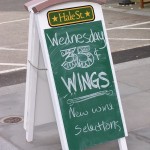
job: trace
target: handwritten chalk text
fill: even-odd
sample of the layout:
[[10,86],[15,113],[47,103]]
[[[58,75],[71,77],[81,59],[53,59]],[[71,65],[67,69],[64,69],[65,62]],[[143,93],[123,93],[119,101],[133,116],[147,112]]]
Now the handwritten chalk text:
[[78,117],[76,118],[86,116],[90,113],[86,110],[83,112],[84,111],[80,112],[82,111],[77,111],[74,107],[70,107],[69,112],[69,118],[72,119],[70,118],[74,118]]
[[95,124],[90,124],[88,123],[83,126],[79,125],[76,125],[75,128],[75,132],[76,130],[75,134],[76,136],[84,133],[95,132],[105,132],[111,130],[118,130],[120,133],[121,129],[121,126],[120,126],[118,121],[113,121],[109,122],[101,121],[103,122],[98,122]]
[[[98,73],[94,72],[90,74],[87,72],[85,72],[85,75],[82,75],[78,73],[76,75],[73,71],[72,77],[70,78],[64,79],[64,77],[61,77],[61,79],[67,89],[69,93],[76,92],[80,89],[81,92],[88,90],[86,89],[90,89],[90,90],[94,88],[97,89],[106,88],[108,87],[110,83],[108,79],[107,78],[107,74],[104,72],[100,72]],[[79,88],[76,87],[79,86]]]
[[70,34],[67,32],[65,32],[65,35],[61,36],[58,35],[60,34],[56,32],[54,35],[54,37],[50,37],[50,35],[48,34],[46,34],[47,37],[53,47],[56,46],[68,45],[73,43],[73,44],[77,43],[75,44],[88,43],[94,43],[98,41],[103,42],[104,44],[103,46],[102,44],[102,48],[105,44],[106,43],[103,31],[94,32],[91,28],[90,30],[85,33],[81,34]]
[[93,114],[107,111],[110,111],[114,109],[113,105],[110,103],[111,104],[107,104],[103,106],[104,105],[100,106],[95,107],[97,108],[92,108],[92,113],[95,113]]

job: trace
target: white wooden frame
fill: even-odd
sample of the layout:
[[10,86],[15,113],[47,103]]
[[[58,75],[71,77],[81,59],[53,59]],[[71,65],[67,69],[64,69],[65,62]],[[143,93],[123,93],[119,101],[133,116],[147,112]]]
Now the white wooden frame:
[[[74,6],[93,5],[96,16],[95,20],[102,20],[103,27],[105,27],[105,25],[102,10],[100,5],[94,3],[88,2],[71,2],[63,4],[54,6],[38,14],[34,14],[32,11],[32,7],[36,5],[34,4],[29,7],[30,14],[29,27],[28,53],[27,71],[26,90],[25,110],[24,115],[25,113],[24,122],[24,127],[26,131],[26,138],[28,142],[31,142],[33,139],[34,126],[44,124],[50,122],[54,122],[56,117],[59,133],[63,150],[69,150],[68,145],[66,138],[64,127],[60,111],[56,89],[54,82],[52,70],[49,61],[48,53],[45,40],[43,29],[48,28],[50,28],[49,27],[46,21],[45,12],[52,9],[56,9],[69,8],[70,6]],[[118,87],[117,83],[114,69],[110,50],[106,29],[104,28],[105,35],[107,42],[108,49],[110,62],[111,62],[111,66],[118,98],[121,115],[125,132],[126,137],[127,135],[127,131],[121,103]],[[118,141],[120,150],[127,150],[126,138],[119,138]],[[42,87],[40,86],[44,86],[46,90],[47,100],[49,100],[44,102],[42,101],[41,100],[41,94],[39,91],[39,87]],[[41,71],[47,68],[49,69],[47,71],[45,70],[46,74],[40,73],[39,74],[39,70]],[[41,3],[46,0],[33,0],[38,2],[35,4]],[[45,111],[40,110],[44,107],[46,106],[46,107]],[[53,101],[53,105],[52,107],[51,96]],[[49,92],[48,82],[50,86],[50,90]],[[41,81],[41,77],[45,79]],[[42,102],[43,103],[43,107],[41,107]],[[54,110],[55,112],[55,117],[54,114]],[[44,56],[44,60],[43,62],[43,58]],[[47,82],[47,86],[46,84],[45,82]],[[54,109],[53,111],[53,107],[54,105]],[[98,15],[101,14],[101,16]],[[41,21],[42,23],[39,22]],[[46,76],[47,73],[47,78]]]
[[[34,126],[40,125],[52,122],[55,122],[54,110],[53,110],[50,92],[49,91],[49,87],[46,74],[46,69],[44,64],[43,57],[40,44],[39,37],[37,30],[34,13],[32,11],[32,7],[36,5],[35,4],[34,4],[29,7],[30,16],[29,19],[29,28],[28,49],[27,67],[26,84],[25,102],[24,119],[24,128],[26,131],[26,138],[28,142],[31,142],[33,139]],[[37,1],[36,6],[39,2],[40,3],[43,1],[36,0],[34,1]],[[43,97],[42,99],[42,94],[44,95]],[[42,87],[41,89],[39,88]]]
[[[45,65],[48,69],[47,73],[49,84],[51,84],[50,90],[52,94],[53,100],[54,109],[56,117],[57,124],[61,141],[61,142],[63,149],[64,150],[69,150],[66,138],[66,135],[64,131],[64,127],[61,114],[60,111],[60,107],[58,102],[58,98],[54,81],[52,70],[51,66],[49,62],[49,57],[48,53],[45,39],[44,34],[44,29],[49,28],[50,28],[48,25],[45,15],[48,10],[55,10],[65,8],[69,8],[71,4],[74,7],[87,5],[91,5],[95,8],[94,9],[96,16],[95,20],[101,20],[104,27],[105,27],[105,25],[102,10],[100,5],[93,3],[89,2],[83,3],[85,2],[75,2],[77,3],[71,2],[73,3],[67,3],[55,6],[52,7],[38,14],[34,14],[36,15],[36,21],[40,39],[43,53]],[[104,28],[105,35],[107,43],[109,56],[110,61],[115,84],[120,110],[123,123],[125,134],[127,137],[127,130],[123,113],[119,92],[117,83],[114,69],[111,55],[110,48],[108,41],[107,32],[106,34],[106,29]],[[120,150],[127,150],[127,146],[125,138],[120,138],[122,139],[118,139],[119,145]],[[101,16],[98,15],[101,14]]]

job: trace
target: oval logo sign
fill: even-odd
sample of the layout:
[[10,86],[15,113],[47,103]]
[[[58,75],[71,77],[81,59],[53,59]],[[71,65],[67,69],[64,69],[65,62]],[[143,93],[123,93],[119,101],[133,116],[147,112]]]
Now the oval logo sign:
[[92,21],[96,18],[95,17],[93,7],[88,5],[89,6],[84,6],[71,8],[56,10],[47,12],[48,22],[51,27],[55,27],[60,26],[73,24]]

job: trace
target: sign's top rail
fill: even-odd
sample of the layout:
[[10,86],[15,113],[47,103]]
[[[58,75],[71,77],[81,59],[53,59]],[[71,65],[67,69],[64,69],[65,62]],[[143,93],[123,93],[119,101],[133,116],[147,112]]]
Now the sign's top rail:
[[45,2],[46,1],[48,0],[30,0],[24,4],[25,9],[29,11],[31,11],[33,7],[34,7],[40,4],[41,3]]
[[[29,12],[31,8],[35,14],[36,13],[40,12],[49,7],[54,5],[63,3],[68,2],[72,2],[79,1],[81,2],[81,0],[53,0],[55,1],[51,0],[32,0],[24,4],[25,7]],[[102,5],[102,4],[106,3],[106,0],[82,0],[82,1],[89,2],[93,2],[98,3]]]

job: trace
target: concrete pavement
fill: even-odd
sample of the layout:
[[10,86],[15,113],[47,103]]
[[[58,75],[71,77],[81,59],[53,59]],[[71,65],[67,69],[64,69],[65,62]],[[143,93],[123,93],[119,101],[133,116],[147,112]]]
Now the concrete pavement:
[[[149,79],[150,71],[150,56],[149,58],[141,59],[115,65],[115,68],[117,76],[122,102],[126,120],[127,126],[129,132],[129,136],[127,138],[127,142],[129,150],[150,150],[150,116],[149,118],[150,110],[150,77]],[[36,127],[34,137],[34,141],[28,144],[25,139],[25,132],[23,128],[23,122],[15,124],[7,123],[0,123],[0,148],[5,144],[2,143],[7,143],[7,146],[0,150],[8,150],[12,145],[12,150],[28,150],[60,150],[61,148],[58,132],[57,128],[55,123],[43,125],[43,126]],[[14,115],[15,116],[23,117],[24,103],[25,83],[16,85],[10,86],[0,88],[0,118]],[[100,150],[98,149],[107,150],[119,150],[118,146],[117,141],[114,141],[99,145],[88,149],[91,150]]]
[[[140,59],[117,64],[115,66],[116,73],[118,81],[124,111],[129,135],[127,138],[128,150],[150,150],[150,88],[150,57]],[[23,117],[24,113],[25,89],[25,71],[23,72],[19,72],[19,75],[17,75],[18,71],[11,75],[7,73],[4,77],[1,73],[0,76],[2,82],[7,82],[0,89],[0,150],[62,150],[60,142],[57,128],[55,123],[43,125],[35,129],[34,141],[28,144],[25,139],[25,132],[23,128],[23,122],[16,123],[3,123],[3,117],[10,117],[14,116]],[[132,7],[130,6],[124,7],[120,6],[115,2],[110,2],[103,6],[104,14],[111,48],[112,52],[121,51],[125,51],[128,49],[138,47],[142,47],[150,44],[149,30],[150,26],[149,11],[150,13],[149,4],[144,6],[146,6],[143,10],[139,9],[138,5]],[[13,32],[15,38],[12,41],[10,36],[7,42],[4,37],[9,35],[9,30],[4,35],[3,31],[10,28],[12,31],[17,24],[3,24],[4,26],[0,30],[3,38],[0,43],[1,47],[0,56],[1,63],[7,59],[11,61],[8,63],[20,63],[24,67],[26,63],[27,34],[27,22],[24,20],[23,22],[19,22],[20,26],[24,25],[22,29],[18,24],[17,27],[18,27],[17,34]],[[89,150],[119,150],[118,146],[117,141],[114,141],[99,145],[92,148],[87,149]],[[17,11],[12,13],[12,16],[9,16],[10,20],[15,16],[20,20],[22,17],[27,18],[28,14],[19,8],[17,14]],[[5,8],[0,5],[0,8],[4,16],[10,11],[14,11],[15,6],[7,8],[7,13]],[[15,80],[14,85],[10,86],[9,87],[11,80]],[[7,64],[7,70],[17,66],[8,66]],[[16,78],[20,77],[20,82],[16,82]],[[7,17],[3,17],[3,22],[6,22]],[[21,31],[23,31],[24,35],[20,35]],[[5,69],[1,64],[2,71]],[[19,36],[22,36],[22,38],[18,39]],[[7,53],[3,54],[7,49]],[[12,51],[13,48],[16,51]],[[8,78],[10,80],[5,80]],[[20,83],[22,84],[15,84]]]

